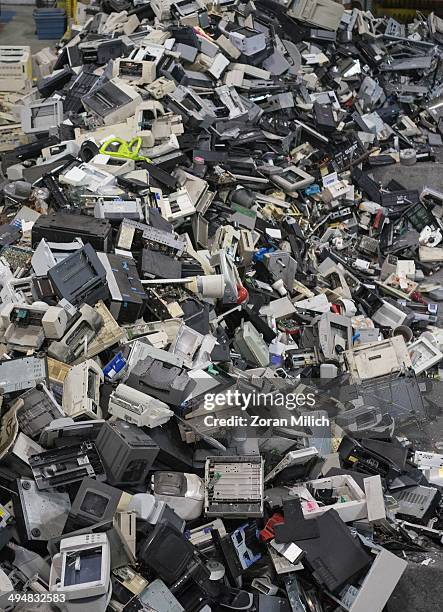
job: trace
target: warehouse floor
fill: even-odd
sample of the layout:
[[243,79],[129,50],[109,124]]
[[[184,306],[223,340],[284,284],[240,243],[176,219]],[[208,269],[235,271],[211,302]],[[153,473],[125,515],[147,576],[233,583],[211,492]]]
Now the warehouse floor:
[[36,33],[35,24],[33,18],[33,11],[34,7],[29,5],[6,5],[2,5],[2,12],[0,15],[0,45],[30,45],[33,53],[37,52],[43,48],[48,46],[52,46],[59,41],[49,40],[38,40]]

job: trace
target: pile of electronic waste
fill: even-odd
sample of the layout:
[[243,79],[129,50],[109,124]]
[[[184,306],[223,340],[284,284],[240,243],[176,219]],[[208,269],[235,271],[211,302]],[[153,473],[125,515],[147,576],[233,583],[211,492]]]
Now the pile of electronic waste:
[[[89,611],[220,612],[231,609],[264,612],[383,612],[409,562],[429,563],[442,547],[443,427],[441,374],[443,334],[439,304],[443,298],[443,194],[438,160],[443,131],[443,21],[433,14],[406,25],[327,0],[266,1],[155,0],[126,3],[77,4],[77,17],[59,47],[31,54],[29,47],[0,47],[0,401],[0,609]],[[407,188],[401,177],[434,163],[435,185]],[[396,179],[380,182],[375,170],[396,166]]]

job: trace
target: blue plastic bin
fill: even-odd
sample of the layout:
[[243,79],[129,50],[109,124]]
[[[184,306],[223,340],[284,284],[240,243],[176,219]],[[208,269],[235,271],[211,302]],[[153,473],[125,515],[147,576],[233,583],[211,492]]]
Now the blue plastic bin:
[[33,15],[36,26],[38,40],[49,40],[60,39],[64,34],[66,30],[66,13],[64,9],[52,8],[42,8],[33,10]]

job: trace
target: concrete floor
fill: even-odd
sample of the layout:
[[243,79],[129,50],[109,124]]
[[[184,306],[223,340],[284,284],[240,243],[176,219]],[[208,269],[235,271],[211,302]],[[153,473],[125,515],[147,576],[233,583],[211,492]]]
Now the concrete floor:
[[54,46],[58,40],[40,40],[37,38],[35,24],[33,18],[33,14],[34,6],[26,5],[7,5],[2,3],[2,11],[13,11],[15,14],[11,21],[4,23],[0,23],[0,44],[5,46],[12,45],[27,45],[31,46],[31,51],[34,53],[39,51],[45,47]]
[[421,191],[425,185],[443,191],[443,162],[442,164],[443,150],[442,146],[435,149],[436,162],[419,162],[412,166],[406,166],[399,164],[371,169],[375,179],[383,183],[383,185],[387,185],[390,180],[396,180],[406,189]]
[[441,609],[442,595],[441,590],[443,571],[443,555],[437,551],[429,551],[422,554],[422,560],[414,563],[410,562],[392,595],[384,611],[385,612],[436,612]]

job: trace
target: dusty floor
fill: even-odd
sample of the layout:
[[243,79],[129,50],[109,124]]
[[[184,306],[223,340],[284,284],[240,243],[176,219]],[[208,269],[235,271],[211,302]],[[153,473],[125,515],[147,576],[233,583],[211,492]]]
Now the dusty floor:
[[33,14],[34,6],[26,5],[10,5],[2,4],[2,13],[14,13],[12,19],[6,23],[3,23],[0,16],[0,45],[30,45],[32,52],[37,52],[43,48],[48,46],[52,46],[58,41],[44,40],[37,39],[35,24],[33,18]]

